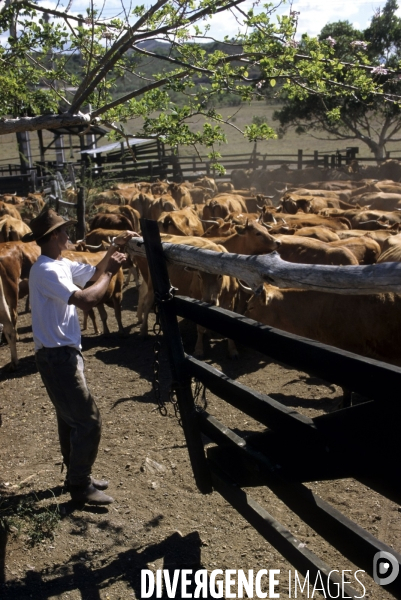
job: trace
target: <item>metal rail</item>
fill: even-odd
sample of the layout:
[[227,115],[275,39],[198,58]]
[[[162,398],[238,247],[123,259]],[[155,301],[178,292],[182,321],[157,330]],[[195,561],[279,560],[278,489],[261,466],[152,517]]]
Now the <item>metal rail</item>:
[[[142,227],[152,280],[175,385],[183,389],[179,402],[184,431],[196,481],[200,490],[208,492],[213,487],[302,573],[320,573],[325,583],[325,591],[330,592],[328,573],[332,570],[241,488],[258,485],[267,486],[295,513],[351,561],[372,575],[374,557],[379,552],[389,552],[401,566],[401,556],[309,490],[303,483],[310,481],[353,477],[371,485],[393,499],[401,501],[398,433],[401,411],[398,395],[401,382],[401,369],[274,329],[216,307],[209,307],[198,301],[181,297],[172,298],[165,257],[157,224],[142,219]],[[257,392],[229,378],[218,370],[184,353],[178,327],[177,316],[183,316],[266,354],[276,360],[364,394],[370,400],[362,404],[311,419],[283,406],[268,396]],[[216,395],[269,428],[264,431],[233,431],[207,412],[195,409],[190,383],[191,377],[195,377]],[[401,598],[401,576],[384,588],[396,598]],[[342,597],[361,597],[348,584],[342,591]],[[206,454],[199,442],[202,434],[209,447]]]

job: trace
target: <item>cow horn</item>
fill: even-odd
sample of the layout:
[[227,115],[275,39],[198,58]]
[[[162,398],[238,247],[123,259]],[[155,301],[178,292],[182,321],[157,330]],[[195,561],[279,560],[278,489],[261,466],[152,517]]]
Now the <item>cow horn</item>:
[[85,244],[86,248],[93,250],[98,250],[102,248],[103,248],[103,244],[102,243],[97,246],[96,246]]
[[272,229],[272,226],[262,221],[260,221],[260,224],[265,227],[265,228],[269,230]]
[[252,294],[253,292],[252,288],[249,287],[245,285],[239,279],[237,280],[240,287],[243,291],[249,294]]

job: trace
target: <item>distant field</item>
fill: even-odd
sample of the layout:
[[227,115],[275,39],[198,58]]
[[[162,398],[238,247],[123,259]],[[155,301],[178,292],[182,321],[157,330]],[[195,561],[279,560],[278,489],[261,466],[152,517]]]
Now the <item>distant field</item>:
[[[292,130],[282,139],[258,142],[257,147],[258,152],[269,157],[280,156],[285,160],[285,155],[296,155],[299,149],[303,150],[305,154],[311,154],[316,150],[320,152],[334,152],[338,150],[342,150],[347,146],[358,146],[360,151],[359,158],[373,158],[367,147],[356,140],[315,139],[309,134],[298,135]],[[272,115],[276,107],[260,102],[252,102],[251,104],[240,107],[224,107],[218,110],[224,118],[231,117],[236,127],[244,129],[245,125],[252,123],[253,116],[266,117],[270,126],[276,127],[277,123],[272,120]],[[223,157],[235,154],[249,155],[253,149],[253,143],[249,143],[240,132],[229,126],[223,126],[229,143],[214,149],[221,152]],[[5,166],[9,164],[18,164],[19,160],[15,135],[0,136],[0,166]],[[79,153],[70,148],[69,136],[64,136],[65,152],[66,161],[75,161],[80,158]],[[40,160],[38,139],[36,132],[31,132],[30,135],[33,160]],[[387,150],[395,152],[398,157],[401,153],[401,143],[393,143],[388,145]],[[138,127],[138,121],[131,121],[126,128],[130,133],[134,133]],[[195,150],[191,148],[180,148],[180,155],[195,155]],[[53,137],[50,132],[44,131],[44,145],[49,145],[52,141]],[[55,153],[53,149],[49,149],[46,153],[46,160],[55,160]],[[192,126],[197,129],[202,126],[202,119],[194,119]],[[77,137],[72,137],[72,145],[78,145],[79,141]],[[206,149],[200,148],[200,155],[206,155]],[[100,141],[99,146],[109,142],[105,139]]]

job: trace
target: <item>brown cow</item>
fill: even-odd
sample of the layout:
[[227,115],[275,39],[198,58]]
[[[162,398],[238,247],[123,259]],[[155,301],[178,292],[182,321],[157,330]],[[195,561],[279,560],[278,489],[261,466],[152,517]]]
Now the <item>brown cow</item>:
[[[111,204],[118,205],[127,203],[123,195],[123,191],[127,190],[104,190],[106,191],[96,193],[92,199],[94,204],[97,205],[106,203],[107,204]],[[131,195],[137,192],[136,188],[135,191],[133,190]]]
[[16,219],[21,219],[21,216],[19,211],[16,206],[4,202],[0,202],[0,217],[2,217],[8,215],[13,217]]
[[309,264],[334,265],[358,265],[358,261],[354,254],[345,247],[333,248],[330,244],[322,242],[318,240],[295,235],[291,236],[285,235],[281,235],[277,237],[281,243],[277,250],[283,260],[294,263]]
[[203,210],[203,220],[210,220],[218,217],[225,218],[232,212],[248,212],[245,201],[243,200],[241,196],[234,194],[221,194],[207,201]]
[[365,295],[345,295],[312,291],[282,290],[265,284],[261,294],[252,296],[248,302],[246,316],[267,325],[368,357],[401,366],[401,322],[399,328],[398,323],[401,313],[401,295],[392,293]]
[[378,263],[389,262],[401,262],[401,234],[397,234],[388,238],[383,245],[383,250],[380,256],[377,261]]
[[233,169],[231,173],[230,177],[235,189],[250,188],[251,186],[251,178],[252,170],[238,169]]
[[0,223],[0,241],[1,243],[20,240],[26,234],[32,232],[28,225],[21,220],[8,215],[1,218]]
[[[1,302],[4,318],[6,322],[0,320],[4,326],[7,322],[7,329],[5,326],[6,337],[9,341],[12,354],[12,367],[15,367],[17,363],[17,358],[15,346],[17,318],[18,315],[17,311],[19,295],[19,280],[28,278],[30,269],[40,254],[40,247],[35,243],[25,243],[18,241],[0,244],[0,277],[2,284],[2,298]],[[8,308],[11,327],[7,316],[6,304]]]
[[170,212],[178,210],[178,207],[174,200],[171,196],[165,195],[154,201],[149,205],[148,211],[143,214],[143,217],[148,219],[157,221],[164,212]]
[[196,211],[190,207],[185,207],[187,208],[167,213],[162,213],[158,220],[159,232],[174,235],[202,236],[204,232],[204,227]]
[[150,194],[142,192],[137,192],[132,198],[129,203],[130,206],[139,212],[140,216],[143,217],[149,212],[150,205],[154,202],[155,198]]
[[24,201],[24,197],[20,197],[15,194],[1,194],[0,197],[0,201],[10,204],[14,205],[18,205]]
[[[303,227],[320,226],[324,226],[334,231],[351,229],[351,225],[349,220],[343,217],[323,217],[319,215],[311,214],[307,215],[303,213],[298,213],[294,215],[282,215],[282,219],[285,220],[285,224],[291,227],[299,228]],[[267,217],[270,209],[267,207],[263,207],[262,218],[263,222],[269,222]],[[276,219],[280,218],[279,213],[273,214]]]
[[90,221],[90,231],[97,229],[103,229],[126,230],[130,230],[132,226],[131,222],[125,215],[119,214],[115,214],[99,213],[93,217]]
[[253,254],[262,254],[271,252],[278,249],[280,245],[280,241],[272,236],[265,227],[254,221],[249,221],[244,225],[234,225],[233,232],[229,235],[216,238],[207,238],[215,243],[223,245],[230,253],[250,255]]
[[151,184],[150,189],[151,194],[156,197],[157,196],[159,196],[170,193],[170,185],[168,182],[159,180]]
[[204,188],[198,187],[188,188],[188,192],[190,195],[192,204],[205,204],[206,201],[212,198],[213,195],[211,191]]
[[131,224],[130,229],[131,231],[140,232],[140,225],[139,223],[140,215],[138,211],[129,205],[114,205],[102,204],[97,207],[97,213],[120,214],[125,216],[129,220]]
[[181,184],[174,183],[170,183],[168,187],[168,192],[172,197],[176,203],[178,208],[183,208],[187,206],[192,206],[192,196],[189,189],[185,185]]
[[368,210],[364,210],[366,211],[361,211],[350,219],[352,227],[356,229],[362,228],[367,222],[374,221],[381,221],[382,226],[386,224],[393,225],[397,223],[401,223],[401,211],[390,211]]
[[14,370],[18,365],[17,346],[16,344],[17,340],[16,329],[12,322],[9,308],[6,299],[3,286],[1,274],[1,261],[0,264],[0,322],[2,325],[2,331],[0,331],[0,341],[2,335],[4,335],[9,345],[11,357],[10,370]]
[[[235,295],[237,290],[237,285],[234,278],[222,274],[216,275],[194,270],[184,269],[180,266],[168,263],[169,277],[172,285],[178,289],[178,293],[230,310],[234,308]],[[141,257],[136,257],[143,279],[140,290],[138,304],[138,323],[141,323],[140,336],[146,336],[148,331],[148,316],[154,301],[154,293],[146,259]],[[185,244],[217,252],[226,252],[225,248],[200,237],[162,235],[162,241],[177,244]],[[197,325],[197,339],[193,356],[203,357],[203,336],[207,328]],[[228,339],[228,351],[231,358],[237,357],[238,353],[233,342]]]
[[354,208],[354,205],[350,204],[339,199],[308,196],[303,197],[293,194],[286,194],[281,201],[284,213],[295,214],[300,210],[307,213],[311,212],[312,213],[317,214],[322,210],[329,208],[335,208],[343,210]]
[[360,265],[372,264],[376,263],[381,253],[381,248],[379,244],[371,238],[364,236],[351,238],[330,242],[329,245],[333,247],[343,247],[349,249],[356,257]]
[[230,182],[217,182],[217,192],[220,193],[230,193],[234,191],[235,189],[234,185]]
[[383,252],[383,246],[388,238],[393,236],[397,233],[391,230],[381,231],[383,230],[377,231],[351,230],[346,231],[341,231],[337,232],[341,240],[342,239],[346,239],[352,237],[360,237],[365,236],[370,238],[376,241],[379,245]]
[[195,187],[201,187],[211,191],[212,195],[216,195],[218,191],[217,186],[214,180],[214,179],[204,176],[204,177],[195,181],[194,184]]
[[[101,250],[106,250],[109,246],[113,237],[115,237],[121,234],[121,230],[115,230],[97,229],[87,233],[85,240],[80,241],[75,249],[78,251],[86,251],[86,249],[97,252]],[[124,287],[128,285],[131,279],[131,276],[134,276],[135,284],[138,288],[139,282],[139,276],[136,264],[135,262],[130,261],[123,265],[123,268],[128,268],[128,273],[124,283]],[[79,246],[84,243],[84,248]]]
[[393,211],[401,207],[401,193],[392,194],[383,192],[378,193],[374,192],[372,193],[367,193],[357,197],[356,200],[360,206],[368,206],[372,210],[380,210]]
[[231,234],[235,233],[232,222],[224,220],[220,218],[213,221],[202,221],[203,226],[205,229],[205,231],[201,237],[208,238],[212,238],[231,235]]
[[[123,291],[124,276],[121,267],[116,274],[111,278],[106,292],[101,302],[95,307],[98,309],[102,322],[104,336],[110,333],[107,323],[107,313],[104,307],[104,304],[114,308],[115,315],[118,325],[119,333],[124,334],[121,316],[121,306]],[[72,261],[80,262],[96,266],[105,255],[104,252],[94,253],[96,254],[66,250],[62,252],[62,256]],[[87,318],[90,317],[94,325],[95,333],[99,333],[93,309],[84,312],[84,321],[82,330],[86,330],[87,326]],[[85,287],[93,284],[89,283]]]
[[297,230],[293,230],[293,229],[288,231],[295,234],[295,231],[297,236],[301,236],[319,240],[326,243],[336,241],[340,239],[338,234],[330,229],[326,227],[322,226],[316,226],[312,227],[304,227]]

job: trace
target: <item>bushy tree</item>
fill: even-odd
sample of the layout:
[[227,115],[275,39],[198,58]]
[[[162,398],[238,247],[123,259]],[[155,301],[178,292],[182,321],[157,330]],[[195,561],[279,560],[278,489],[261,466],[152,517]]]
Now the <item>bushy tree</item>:
[[[334,121],[341,110],[332,98],[338,99],[340,105],[360,102],[371,110],[376,96],[393,110],[398,110],[399,97],[388,91],[388,80],[394,75],[383,77],[368,64],[368,58],[361,47],[353,47],[352,61],[336,55],[330,42],[304,36],[300,48],[295,40],[298,13],[290,10],[287,15],[278,16],[273,5],[243,10],[244,0],[159,0],[149,7],[139,6],[129,13],[123,3],[119,18],[107,19],[90,3],[84,15],[75,15],[72,0],[64,11],[47,8],[42,0],[6,0],[7,4],[0,3],[0,29],[2,34],[9,32],[7,43],[0,46],[0,111],[3,117],[0,121],[0,134],[25,130],[54,129],[64,126],[101,124],[122,138],[127,137],[124,127],[126,121],[137,117],[141,124],[135,134],[140,137],[160,137],[169,144],[201,144],[210,148],[210,158],[218,158],[213,145],[226,141],[221,126],[223,119],[215,107],[225,95],[236,96],[245,102],[263,97],[266,88],[281,89],[288,101],[303,106],[309,99],[328,114],[328,119]],[[210,40],[206,18],[227,11],[234,14],[243,27],[238,34],[222,40],[206,51],[204,42]],[[244,131],[249,140],[275,137],[274,129],[266,122],[250,124]],[[125,77],[135,77],[135,89],[126,92],[121,84]],[[201,132],[192,129],[191,124],[198,115],[206,120]],[[171,93],[180,93],[186,100],[177,107],[171,101]],[[88,115],[81,114],[87,104],[93,107]]]
[[[390,141],[396,142],[401,141],[401,118],[399,98],[401,91],[401,85],[399,80],[401,52],[401,20],[394,14],[398,7],[395,0],[388,0],[383,10],[375,13],[368,28],[362,32],[354,29],[348,21],[339,21],[325,26],[319,36],[320,43],[331,46],[332,56],[346,64],[358,64],[368,70],[373,80],[382,92],[377,94],[377,87],[372,94],[367,90],[363,93],[340,94],[336,93],[324,96],[308,94],[301,96],[297,94],[287,94],[283,108],[274,114],[274,118],[280,121],[280,132],[284,135],[289,127],[296,127],[297,132],[301,134],[307,132],[320,139],[323,132],[346,142],[360,142],[366,144],[377,159],[385,157],[386,144]],[[347,69],[342,69],[339,74],[339,80],[348,86],[350,82]],[[358,78],[352,83],[358,88]]]

